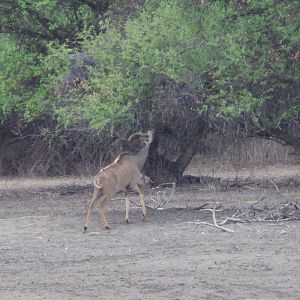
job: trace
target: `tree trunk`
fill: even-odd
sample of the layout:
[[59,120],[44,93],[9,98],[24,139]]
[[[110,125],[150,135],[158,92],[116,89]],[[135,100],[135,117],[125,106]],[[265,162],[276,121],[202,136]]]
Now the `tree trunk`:
[[[157,183],[168,182],[179,182],[184,171],[196,153],[204,135],[207,125],[200,116],[198,110],[202,95],[197,94],[190,85],[183,83],[177,83],[169,80],[163,77],[158,77],[155,83],[157,88],[153,89],[158,92],[151,96],[152,100],[146,99],[140,104],[140,120],[145,120],[144,127],[148,127],[151,123],[155,132],[154,138],[143,173],[148,176]],[[152,117],[149,120],[149,112],[154,106],[155,110],[151,113]],[[150,108],[149,103],[153,103]]]
[[196,153],[195,148],[191,147],[175,161],[171,161],[160,155],[155,150],[148,158],[148,162],[145,168],[144,173],[157,183],[180,182],[180,180],[184,171]]
[[202,124],[196,119],[194,126],[191,126],[188,131],[183,130],[173,135],[171,134],[163,134],[160,130],[156,133],[154,141],[153,141],[143,173],[151,178],[156,183],[176,182],[180,182],[183,173],[190,162],[198,150],[203,137],[204,132]]

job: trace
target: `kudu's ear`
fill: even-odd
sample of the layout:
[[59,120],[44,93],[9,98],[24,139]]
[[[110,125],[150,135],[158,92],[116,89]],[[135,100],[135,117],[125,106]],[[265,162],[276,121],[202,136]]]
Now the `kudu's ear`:
[[142,136],[143,138],[143,133],[137,132],[139,133],[133,133],[133,134],[129,136],[128,140],[129,142],[133,142],[136,141],[136,140],[141,138]]
[[155,133],[155,130],[153,129],[151,130],[150,131],[149,129],[148,134],[150,134],[151,138],[151,143],[153,141]]

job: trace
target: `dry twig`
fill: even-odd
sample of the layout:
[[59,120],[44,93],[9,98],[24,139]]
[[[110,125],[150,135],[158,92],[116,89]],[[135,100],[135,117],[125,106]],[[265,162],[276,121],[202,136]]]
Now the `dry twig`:
[[231,223],[243,223],[266,222],[273,222],[277,223],[282,221],[295,220],[300,220],[300,208],[298,203],[294,202],[286,202],[274,205],[271,201],[267,203],[267,198],[264,197],[248,207],[242,207],[240,206],[232,216],[225,218],[222,222],[217,222],[216,215],[216,211],[223,211],[217,206],[217,202],[212,209],[206,208],[200,209],[200,211],[211,211],[212,213],[213,223],[204,222],[199,221],[193,222],[187,222],[190,224],[195,224],[196,226],[193,230],[197,229],[199,225],[206,225],[215,227],[228,232],[234,232],[234,231],[223,226],[223,225]]
[[222,225],[217,223],[216,215],[216,211],[222,211],[221,209],[217,209],[217,207],[218,203],[216,203],[212,209],[204,208],[206,209],[200,209],[200,211],[204,211],[204,210],[213,212],[212,213],[213,221],[213,225],[212,223],[204,222],[198,222],[200,221],[194,222],[187,222],[190,224],[196,224],[196,227],[192,230],[194,231],[196,230],[198,226],[202,224],[202,225],[206,225],[218,228],[222,230],[227,232],[234,233],[234,231],[223,226],[221,226],[227,223],[222,222],[222,224]]
[[176,185],[175,183],[163,183],[165,184],[161,184],[154,188],[153,190],[158,190],[155,195],[151,196],[151,201],[155,203],[152,205],[148,205],[153,209],[163,209],[166,204],[170,203],[170,201],[171,201],[175,191]]
[[[159,190],[154,194],[156,195],[151,196],[150,201],[151,199],[151,203],[147,204],[146,207],[151,209],[155,209],[162,210],[166,204],[170,203],[175,192],[176,184],[174,183],[163,183],[154,188],[151,189],[154,190]],[[140,207],[140,204],[133,200],[129,200],[137,207]]]

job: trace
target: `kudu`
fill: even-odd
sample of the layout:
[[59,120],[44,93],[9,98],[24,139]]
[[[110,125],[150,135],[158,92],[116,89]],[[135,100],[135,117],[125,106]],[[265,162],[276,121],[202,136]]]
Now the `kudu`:
[[[113,163],[100,170],[100,171],[94,178],[93,185],[94,183],[94,192],[93,197],[88,206],[86,220],[84,227],[84,232],[86,232],[92,208],[96,200],[100,199],[99,210],[100,218],[106,229],[110,228],[105,215],[105,209],[111,199],[119,192],[123,191],[128,187],[139,194],[143,216],[146,217],[146,210],[144,200],[144,196],[139,187],[138,182],[142,176],[141,171],[144,165],[148,155],[150,145],[153,140],[154,134],[153,130],[146,133],[133,133],[128,139],[132,144],[142,146],[141,150],[135,154],[124,152],[117,157]],[[129,216],[130,202],[127,196],[126,198],[126,213],[125,220],[127,224],[129,221]]]

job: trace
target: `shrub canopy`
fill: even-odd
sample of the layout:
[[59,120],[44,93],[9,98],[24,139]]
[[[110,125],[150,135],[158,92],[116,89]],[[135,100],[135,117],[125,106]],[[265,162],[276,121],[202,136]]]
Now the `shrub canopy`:
[[[111,1],[11,1],[0,4],[1,17],[0,26],[0,121],[5,127],[12,115],[17,116],[10,124],[12,130],[39,120],[52,120],[54,135],[57,128],[84,130],[91,132],[105,130],[113,136],[119,127],[141,123],[145,127],[153,127],[157,122],[157,111],[161,106],[158,101],[171,90],[180,92],[171,94],[176,98],[185,97],[184,93],[192,99],[193,105],[187,100],[185,106],[200,118],[205,119],[208,129],[219,129],[225,124],[234,124],[235,128],[250,134],[299,126],[300,98],[300,2],[296,0],[270,0],[192,1],[170,0],[162,1],[152,0]],[[48,122],[41,126],[40,135],[47,130]]]

